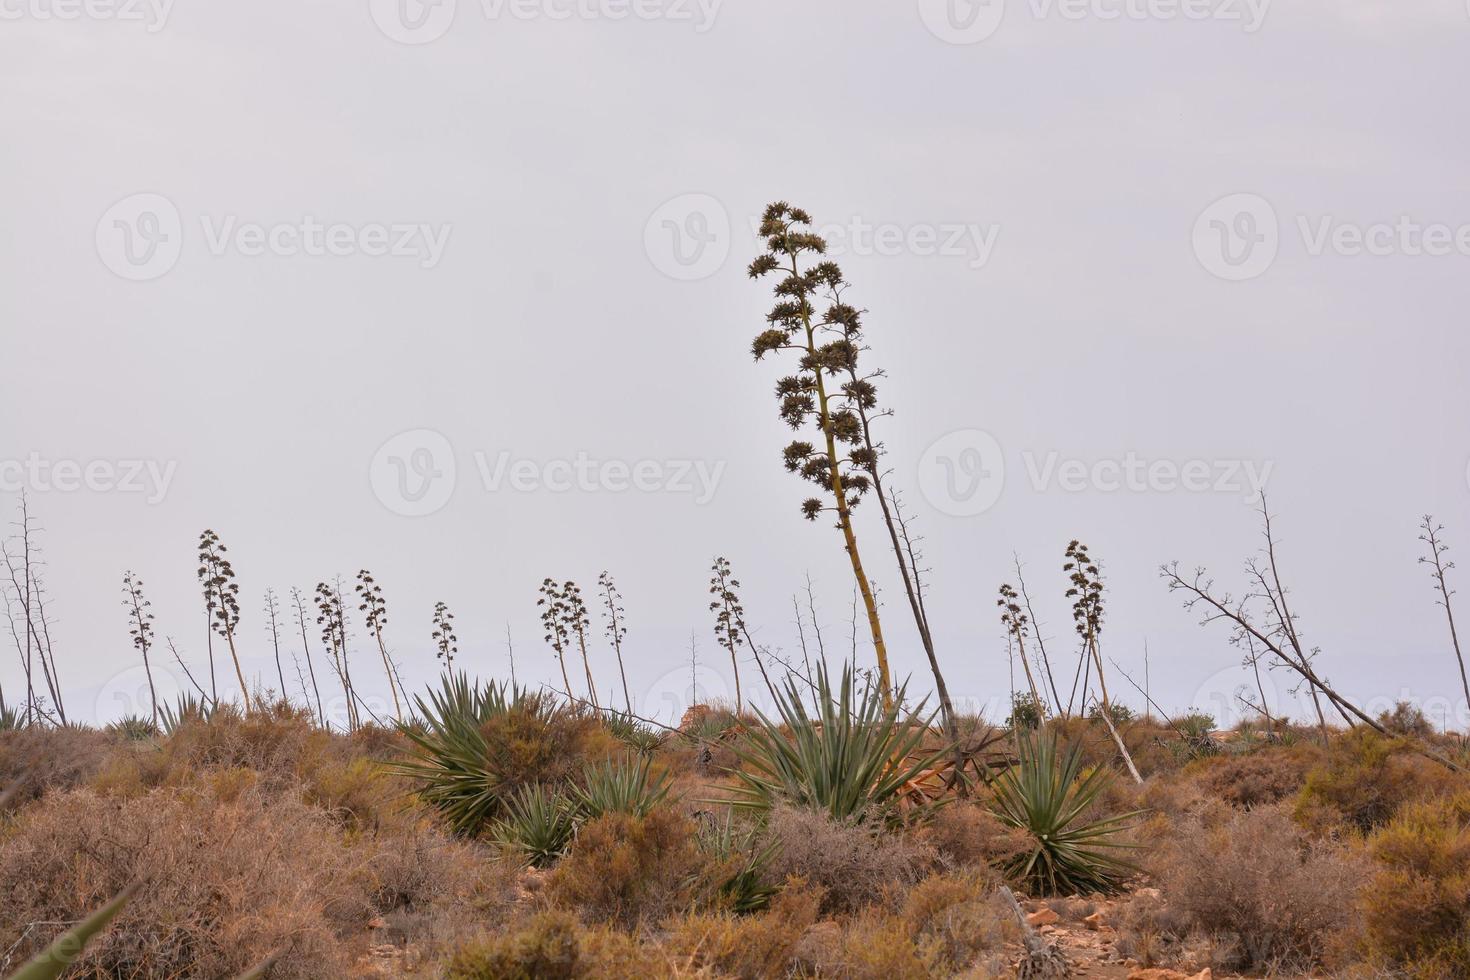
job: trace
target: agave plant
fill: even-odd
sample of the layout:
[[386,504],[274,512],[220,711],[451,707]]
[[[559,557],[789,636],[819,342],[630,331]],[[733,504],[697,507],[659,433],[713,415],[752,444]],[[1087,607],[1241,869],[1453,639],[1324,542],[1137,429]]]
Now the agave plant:
[[6,704],[0,695],[0,732],[20,730],[22,722],[22,716],[19,710]]
[[157,736],[160,731],[150,718],[128,715],[119,720],[108,725],[105,731],[131,741],[145,740]]
[[414,696],[419,723],[399,725],[399,731],[410,742],[409,759],[390,765],[390,770],[419,784],[419,790],[424,800],[442,811],[455,832],[468,837],[478,833],[498,817],[515,786],[508,784],[497,762],[497,752],[484,732],[487,724],[495,718],[517,712],[533,722],[548,722],[559,708],[549,699],[514,685],[473,683],[462,674],[444,676],[440,691],[430,691],[428,700]]
[[1110,771],[1098,768],[1085,772],[1080,745],[1073,745],[1061,754],[1055,731],[1037,735],[1021,734],[1018,739],[1018,762],[992,783],[995,812],[1004,823],[1027,833],[1032,847],[1002,863],[1006,876],[1036,894],[1114,893],[1137,868],[1121,856],[1134,846],[1118,839],[1119,835],[1142,810],[1096,820],[1085,820],[1084,814],[1111,780]]
[[160,704],[159,708],[160,724],[165,734],[172,735],[185,724],[191,721],[209,722],[217,709],[211,702],[197,698],[191,693],[185,692],[178,697],[175,705]]
[[646,723],[627,713],[612,710],[602,718],[604,726],[613,737],[644,755],[650,755],[662,744],[663,735]]
[[731,745],[744,765],[733,773],[741,781],[730,803],[738,807],[767,810],[779,799],[826,812],[834,819],[860,821],[875,813],[890,811],[905,786],[949,754],[949,746],[923,751],[921,746],[932,718],[902,710],[903,689],[886,708],[882,692],[869,684],[858,690],[850,666],[845,666],[835,697],[824,666],[817,668],[814,687],[815,714],[809,714],[795,683],[788,677],[777,699],[778,722],[757,711],[758,724]]
[[606,760],[602,764],[586,766],[578,785],[572,787],[571,794],[579,819],[594,819],[607,813],[622,813],[639,817],[644,816],[668,796],[670,776],[665,772],[651,777],[649,758],[643,757],[635,763],[629,760]]
[[736,915],[763,910],[781,887],[768,882],[767,868],[780,849],[780,841],[773,840],[761,843],[759,825],[743,829],[735,822],[732,811],[727,810],[723,821],[707,823],[700,828],[699,841],[701,849],[713,864],[731,869],[720,883],[719,892],[723,905]]
[[533,867],[547,867],[564,854],[572,839],[576,824],[573,806],[565,797],[543,786],[532,784],[523,787],[506,800],[505,815],[493,826],[491,838],[508,849],[522,855]]

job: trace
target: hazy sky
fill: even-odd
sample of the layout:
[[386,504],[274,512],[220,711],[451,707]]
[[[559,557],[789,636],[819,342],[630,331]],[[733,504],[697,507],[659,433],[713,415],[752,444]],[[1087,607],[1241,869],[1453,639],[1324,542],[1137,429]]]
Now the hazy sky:
[[[143,576],[158,622],[197,671],[206,652],[194,550],[203,527],[222,535],[240,576],[247,673],[276,687],[261,595],[371,568],[389,600],[388,640],[412,688],[433,677],[430,613],[440,599],[456,613],[463,667],[505,677],[508,623],[522,680],[557,675],[535,616],[541,578],[575,578],[589,595],[606,567],[626,597],[630,685],[643,710],[668,718],[688,702],[690,631],[698,641],[700,697],[730,692],[729,665],[714,644],[706,590],[711,558],[730,557],[758,639],[795,652],[791,596],[812,576],[830,655],[848,650],[852,579],[835,529],[798,516],[807,487],[782,470],[771,365],[748,356],[771,294],[743,273],[759,246],[751,225],[768,200],[790,198],[824,225],[867,318],[871,365],[885,368],[889,460],[926,546],[939,653],[954,692],[1003,717],[1009,665],[993,598],[1018,552],[1059,671],[1074,663],[1061,554],[1075,535],[1104,563],[1110,586],[1104,652],[1141,677],[1145,641],[1156,700],[1225,711],[1243,672],[1222,628],[1202,629],[1157,577],[1159,563],[1203,564],[1235,592],[1260,539],[1250,493],[1265,479],[1302,628],[1325,673],[1360,700],[1458,698],[1458,678],[1415,535],[1425,511],[1446,523],[1453,556],[1470,554],[1470,416],[1468,412],[1470,17],[1462,0],[989,0],[791,3],[771,0],[418,0],[221,3],[0,0],[0,177],[6,189],[0,324],[0,503],[9,517],[23,486],[44,528],[54,643],[74,718],[147,710],[119,592],[124,569]],[[863,505],[857,532],[881,594],[897,672],[929,682],[874,505]],[[352,653],[361,687],[387,693],[360,619]],[[616,672],[595,620],[594,668],[605,691]],[[20,661],[6,652],[0,682],[15,700]],[[181,674],[159,650],[168,691]],[[1295,700],[1275,677],[1279,709]]]

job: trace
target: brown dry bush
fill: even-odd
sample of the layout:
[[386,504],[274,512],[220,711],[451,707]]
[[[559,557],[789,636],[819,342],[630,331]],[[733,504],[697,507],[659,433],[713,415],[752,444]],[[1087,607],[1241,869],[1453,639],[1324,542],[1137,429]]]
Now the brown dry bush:
[[956,875],[932,875],[915,886],[906,897],[899,916],[911,937],[953,970],[962,969],[984,953],[999,954],[1005,942],[1019,939],[1018,927],[1010,910],[1001,904],[992,877],[984,874],[960,874]]
[[556,906],[580,912],[588,921],[616,923],[630,928],[642,921],[657,921],[686,908],[695,900],[696,873],[703,862],[693,822],[670,807],[660,806],[641,818],[619,813],[608,813],[581,826],[568,856],[562,859],[547,879],[547,893]]
[[964,868],[988,868],[1006,859],[1029,849],[1025,833],[1002,823],[989,808],[977,802],[957,801],[939,809],[927,825],[918,830],[917,838],[935,849],[941,860],[951,867]]
[[26,809],[0,838],[0,949],[9,949],[15,963],[38,951],[54,930],[29,928],[31,923],[74,921],[95,910],[137,876],[145,886],[105,932],[86,947],[74,976],[234,976],[273,953],[280,953],[273,977],[346,976],[350,947],[343,936],[366,923],[370,904],[354,857],[326,816],[292,799],[263,794],[247,785],[236,785],[220,796],[211,788],[186,791],[160,790],[132,800],[109,799],[87,789],[57,793]]
[[1335,933],[1351,925],[1353,900],[1363,867],[1342,846],[1308,839],[1280,806],[1237,812],[1213,827],[1191,817],[1176,826],[1172,844],[1154,857],[1152,870],[1169,908],[1182,914],[1190,925],[1233,942],[1235,966],[1305,969],[1320,961]]
[[589,928],[580,924],[572,914],[560,911],[543,911],[507,934],[475,942],[456,952],[445,966],[444,976],[450,980],[648,980],[653,977],[681,975],[657,949],[639,944],[633,937],[605,928]]
[[1470,976],[1470,795],[1409,805],[1367,842],[1376,867],[1361,893],[1365,927],[1360,947],[1373,963],[1397,969],[1416,979],[1437,980]]
[[1313,746],[1299,745],[1288,748],[1276,747],[1264,748],[1246,755],[1210,757],[1192,764],[1184,775],[1193,776],[1200,788],[1211,796],[1238,808],[1248,808],[1278,802],[1299,792],[1306,781],[1308,771],[1321,760],[1320,752]]
[[668,935],[663,944],[674,960],[698,968],[716,971],[719,975],[751,980],[788,974],[796,961],[800,942],[817,920],[821,902],[821,889],[811,887],[799,879],[793,879],[776,895],[767,911],[745,917],[719,912],[700,912],[666,923]]
[[367,867],[363,876],[374,910],[380,914],[386,927],[382,939],[414,944],[421,954],[432,955],[481,930],[483,922],[501,919],[515,904],[520,869],[481,844],[458,839],[435,827],[423,824],[395,828],[354,845],[366,854]]
[[823,912],[851,912],[870,904],[893,899],[896,893],[919,881],[938,861],[933,849],[898,832],[869,824],[849,824],[836,821],[823,812],[778,804],[767,817],[767,835],[779,846],[766,871],[766,880],[776,884],[792,877],[799,877],[824,890]]
[[85,784],[106,762],[109,755],[122,740],[116,736],[96,730],[71,727],[50,729],[37,727],[0,732],[0,793],[17,786],[15,794],[10,797],[10,805],[15,806],[37,799],[49,791],[71,789]]

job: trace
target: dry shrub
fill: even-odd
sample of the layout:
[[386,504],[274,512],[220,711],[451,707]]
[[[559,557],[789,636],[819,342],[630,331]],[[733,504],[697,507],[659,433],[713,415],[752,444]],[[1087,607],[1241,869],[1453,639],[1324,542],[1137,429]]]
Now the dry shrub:
[[1325,761],[1310,771],[1298,801],[1297,817],[1306,827],[1341,824],[1366,834],[1386,822],[1407,802],[1432,796],[1452,794],[1460,786],[1453,773],[1417,754],[1402,740],[1387,739],[1364,727],[1335,738]]
[[958,970],[983,953],[999,953],[1005,941],[1018,939],[1018,927],[1010,910],[1000,903],[992,877],[988,875],[963,874],[959,875],[932,875],[915,886],[906,897],[899,916],[910,935],[933,955],[937,954],[948,967]]
[[666,960],[655,951],[638,945],[632,937],[606,929],[585,929],[569,912],[547,911],[534,916],[526,925],[505,935],[473,944],[457,952],[447,964],[444,975],[450,980],[614,980],[674,975],[668,968]]
[[1451,800],[1439,800],[1408,805],[1367,843],[1377,867],[1363,890],[1361,901],[1365,924],[1363,947],[1374,962],[1400,968],[1410,976],[1427,980],[1470,976],[1470,796],[1463,795]]
[[87,789],[55,794],[24,811],[0,841],[0,948],[11,949],[14,963],[38,951],[54,930],[28,929],[29,923],[73,921],[98,908],[136,876],[146,885],[107,930],[86,947],[75,975],[85,977],[148,976],[234,976],[273,953],[281,954],[272,977],[345,976],[350,958],[343,934],[365,923],[370,906],[351,854],[327,817],[293,799],[263,794],[249,787],[238,787],[223,799],[208,788],[184,792],[160,790],[132,800],[107,799]]
[[1178,962],[1180,941],[1194,928],[1191,919],[1181,912],[1170,908],[1162,899],[1156,889],[1148,889],[1133,895],[1114,909],[1108,920],[1117,930],[1116,948],[1118,955],[1137,961],[1142,968],[1153,968],[1173,965]]
[[494,715],[481,726],[490,755],[486,766],[497,776],[499,796],[507,797],[526,784],[556,785],[565,783],[580,774],[586,763],[624,754],[626,748],[610,735],[592,713],[549,707],[539,702],[516,702],[507,710]]
[[1236,965],[1278,968],[1306,968],[1319,961],[1334,932],[1350,925],[1354,894],[1363,869],[1341,846],[1307,839],[1281,807],[1263,807],[1235,813],[1213,828],[1194,818],[1179,823],[1172,845],[1157,856],[1154,871],[1165,900],[1192,925],[1234,941]]
[[980,868],[994,865],[1029,849],[1025,833],[1002,823],[988,807],[970,801],[958,801],[938,809],[929,824],[919,831],[919,838],[935,849],[941,860],[953,867]]
[[1308,746],[1288,748],[1269,748],[1241,756],[1216,756],[1195,762],[1188,771],[1206,793],[1234,807],[1247,808],[1276,803],[1300,791],[1312,766],[1319,761],[1321,755]]
[[432,826],[412,826],[391,830],[357,845],[370,855],[365,877],[374,908],[388,925],[385,938],[418,946],[420,952],[432,953],[478,931],[484,921],[502,918],[516,900],[519,869],[482,845],[455,838]]
[[49,791],[72,789],[84,784],[104,765],[119,741],[117,737],[95,730],[69,727],[56,729],[35,727],[0,732],[0,793],[19,786],[9,802],[13,807],[39,798]]
[[702,862],[693,821],[672,809],[661,805],[642,818],[620,813],[608,813],[581,826],[569,855],[561,860],[547,880],[548,893],[555,905],[579,911],[588,920],[632,926],[643,920],[659,920],[691,904],[695,875]]
[[915,883],[937,862],[932,848],[877,825],[842,823],[819,811],[778,804],[768,815],[767,834],[779,846],[766,871],[767,880],[778,883],[797,876],[824,890],[823,912],[849,912],[893,897],[895,892]]
[[666,923],[670,933],[664,943],[665,949],[679,962],[727,976],[750,980],[789,974],[798,953],[798,945],[817,919],[822,898],[821,891],[797,879],[791,881],[773,900],[768,911],[743,917],[722,913],[697,913]]
[[[922,980],[960,975],[977,978],[1014,976],[1007,951],[1000,946],[1000,937],[1006,934],[997,907],[974,898],[972,890],[962,885],[958,890],[937,883],[927,888],[915,908],[896,915],[870,907],[841,925],[822,923],[813,933],[820,935],[820,941],[802,943],[801,975],[841,977],[850,980]],[[967,928],[977,928],[980,938],[960,935]],[[947,896],[959,901],[933,901]]]

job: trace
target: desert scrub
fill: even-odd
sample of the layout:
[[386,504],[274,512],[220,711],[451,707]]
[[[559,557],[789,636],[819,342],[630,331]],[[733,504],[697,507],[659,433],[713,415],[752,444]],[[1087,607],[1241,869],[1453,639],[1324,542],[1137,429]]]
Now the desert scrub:
[[1204,792],[1234,807],[1247,808],[1279,802],[1299,792],[1305,783],[1308,771],[1321,760],[1320,753],[1315,747],[1303,744],[1289,748],[1269,747],[1244,755],[1234,756],[1221,755],[1199,760],[1186,768],[1183,775],[1194,778]]
[[1297,801],[1296,814],[1304,826],[1319,828],[1339,824],[1365,834],[1387,822],[1403,804],[1426,796],[1451,794],[1462,783],[1456,775],[1423,758],[1402,740],[1386,738],[1362,727],[1334,739],[1324,761],[1310,771]]
[[776,895],[769,910],[755,915],[738,916],[725,912],[697,912],[664,923],[668,933],[663,945],[676,961],[723,976],[752,980],[789,974],[797,957],[799,944],[806,933],[817,921],[822,895],[821,889],[811,887],[799,879],[794,879]]
[[1237,967],[1308,970],[1319,964],[1338,933],[1352,924],[1355,893],[1364,873],[1362,866],[1344,846],[1308,839],[1281,807],[1266,806],[1233,814],[1212,827],[1195,818],[1187,818],[1175,826],[1172,844],[1156,855],[1151,868],[1169,908],[1182,914],[1192,927],[1224,938],[1232,948],[1226,959]]
[[1368,850],[1376,865],[1359,898],[1365,922],[1363,947],[1371,962],[1422,980],[1470,976],[1470,795],[1411,804],[1368,840]]
[[0,841],[0,949],[10,949],[15,963],[38,950],[45,932],[27,931],[27,923],[73,921],[100,907],[137,876],[146,883],[107,931],[89,943],[78,962],[76,976],[233,976],[280,950],[273,977],[347,976],[351,947],[343,938],[366,923],[371,906],[357,856],[344,845],[329,817],[299,802],[246,788],[222,801],[208,787],[182,791],[158,790],[136,799],[108,799],[86,790],[57,793],[25,809]]
[[650,948],[641,946],[630,936],[608,929],[583,927],[569,912],[545,911],[506,934],[467,946],[451,956],[443,973],[448,980],[616,980],[620,978],[646,978],[672,975],[667,959]]
[[977,802],[958,800],[937,810],[930,821],[918,830],[916,838],[934,848],[940,859],[949,867],[975,871],[997,866],[1028,850],[1026,833],[1006,824],[987,807]]
[[900,891],[920,880],[937,862],[933,850],[897,832],[883,829],[880,823],[837,820],[823,812],[781,804],[770,812],[767,822],[767,836],[776,847],[766,869],[766,880],[775,886],[794,876],[824,889],[823,913],[850,912],[867,905],[891,899],[895,889]]
[[586,920],[632,926],[642,921],[656,921],[693,905],[700,887],[696,876],[703,863],[693,822],[669,807],[657,807],[641,817],[613,811],[586,823],[579,829],[569,854],[555,866],[546,883],[549,896],[558,907],[579,911]]
[[961,971],[983,954],[1000,954],[1007,940],[1019,941],[1018,927],[1010,910],[1000,904],[991,876],[982,873],[968,872],[957,874],[937,874],[926,878],[909,891],[898,914],[909,934],[931,954],[940,957],[948,971]]

